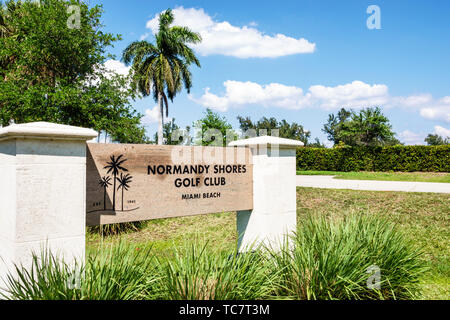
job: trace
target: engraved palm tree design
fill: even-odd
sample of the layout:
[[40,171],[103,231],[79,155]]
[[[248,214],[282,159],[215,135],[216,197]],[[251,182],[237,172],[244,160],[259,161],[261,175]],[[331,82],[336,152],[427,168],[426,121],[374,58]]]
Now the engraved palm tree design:
[[113,206],[112,210],[114,211],[116,202],[115,203],[116,197],[115,195],[116,191],[116,182],[119,171],[128,172],[128,171],[129,170],[122,166],[123,163],[127,161],[127,159],[122,159],[123,155],[123,153],[116,158],[114,155],[110,156],[110,160],[104,168],[104,169],[108,169],[107,174],[108,174],[112,173],[113,177],[113,185],[114,183],[113,190]]
[[109,176],[104,176],[99,180],[99,184],[103,189],[104,187],[104,210],[106,210],[106,189],[113,184],[109,181],[111,181],[111,177]]
[[117,190],[122,189],[122,211],[124,211],[124,190],[128,191],[129,185],[132,181],[131,179],[133,178],[132,176],[128,174],[125,175],[124,176],[122,172],[119,177],[117,179],[119,183]]

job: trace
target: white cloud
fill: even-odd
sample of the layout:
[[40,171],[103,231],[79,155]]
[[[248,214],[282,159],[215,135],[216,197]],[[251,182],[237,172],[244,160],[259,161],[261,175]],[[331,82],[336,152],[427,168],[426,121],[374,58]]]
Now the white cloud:
[[[425,139],[427,135],[422,133],[416,133],[409,130],[405,130],[398,134],[398,136],[399,140],[404,143],[408,145],[423,145],[425,144],[424,139]],[[450,137],[450,130],[445,128],[441,126],[436,125],[435,127],[434,125],[434,134],[436,134],[444,138],[449,137]]]
[[407,107],[421,107],[432,102],[433,100],[432,95],[428,94],[421,94],[419,95],[413,95],[405,97],[393,97],[391,103],[391,104],[404,106]]
[[425,118],[433,120],[442,120],[446,122],[450,123],[450,96],[446,96],[436,101],[432,101],[425,106],[425,107],[420,109],[420,114]]
[[334,109],[342,107],[355,108],[378,105],[382,105],[386,103],[388,99],[388,88],[386,85],[380,84],[369,85],[361,81],[354,81],[350,83],[333,87],[329,87],[318,85],[311,86],[309,89],[313,103],[319,103],[320,107],[324,109]]
[[[105,77],[109,79],[111,79],[115,73],[116,74],[127,76],[131,67],[127,67],[126,65],[119,61],[117,60],[112,59],[105,61],[105,63],[101,66],[96,68],[96,71],[102,72]],[[101,80],[97,77],[95,76],[88,80],[87,81],[93,85],[96,85]]]
[[[142,117],[141,122],[143,124],[151,124],[158,123],[160,118],[160,110],[157,104],[151,109],[146,109],[145,111],[145,115]],[[172,121],[172,118],[170,118],[164,117],[164,123],[166,123]]]
[[302,89],[292,86],[288,86],[276,83],[272,83],[267,85],[260,85],[251,81],[243,82],[229,80],[224,82],[226,92],[222,97],[211,93],[209,88],[205,88],[205,92],[198,100],[189,94],[190,99],[202,105],[222,112],[226,111],[231,107],[237,107],[245,105],[254,104],[260,105],[266,107],[272,106],[290,109],[298,109],[302,107],[302,102],[305,98]]
[[347,107],[356,108],[384,104],[388,99],[388,88],[384,85],[372,85],[366,84],[360,81],[354,81],[351,83],[334,87],[327,87],[320,85],[311,86],[306,93],[299,87],[285,85],[277,83],[271,83],[266,85],[262,85],[252,82],[244,82],[228,80],[224,82],[225,90],[225,95],[219,96],[211,93],[209,88],[205,88],[205,93],[197,99],[191,95],[190,99],[204,106],[221,111],[225,111],[232,107],[239,107],[245,105],[260,105],[266,107],[278,107],[286,109],[300,109],[306,107],[318,106],[323,109],[334,109],[342,107]]
[[409,130],[405,130],[398,134],[398,136],[399,140],[407,145],[423,145],[424,143],[425,135],[423,134],[415,133]]
[[140,41],[147,39],[151,34],[151,32],[148,32],[140,36]]
[[[203,56],[217,54],[242,58],[250,58],[254,57],[263,58],[272,58],[296,54],[311,53],[315,51],[315,44],[303,38],[294,38],[282,34],[268,35],[256,29],[257,24],[253,21],[246,26],[235,26],[226,21],[216,21],[202,9],[176,7],[173,11],[175,20],[173,25],[186,26],[198,33],[202,36],[202,42],[194,46],[195,50]],[[159,13],[152,19],[147,22],[146,26],[154,34],[158,32],[158,21]],[[149,34],[144,34],[140,39],[145,39]]]
[[443,127],[436,125],[438,126],[434,126],[434,133],[440,136],[445,138],[449,137],[450,139],[450,130]]
[[228,80],[223,83],[225,88],[224,94],[218,95],[210,92],[210,88],[206,88],[203,95],[199,98],[189,95],[190,99],[203,106],[223,112],[231,108],[237,108],[247,105],[257,105],[265,107],[276,107],[296,110],[307,107],[316,107],[327,110],[334,110],[342,107],[355,109],[372,106],[399,107],[416,110],[425,118],[436,120],[443,120],[450,123],[450,95],[437,100],[429,94],[412,95],[404,97],[398,96],[391,96],[387,86],[383,84],[368,84],[361,81],[354,81],[350,83],[335,86],[313,85],[305,92],[302,88],[277,83],[263,84],[263,85],[249,81],[245,82]]
[[112,59],[108,60],[104,63],[104,66],[108,72],[114,72],[118,74],[126,76],[129,72],[131,67],[126,66],[125,64],[117,60]]

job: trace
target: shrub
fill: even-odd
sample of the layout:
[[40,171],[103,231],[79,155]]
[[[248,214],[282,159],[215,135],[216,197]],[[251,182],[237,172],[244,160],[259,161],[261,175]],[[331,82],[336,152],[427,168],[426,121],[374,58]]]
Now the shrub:
[[85,267],[78,263],[70,265],[45,251],[40,255],[33,254],[31,270],[17,265],[14,270],[17,276],[12,273],[7,277],[7,288],[3,298],[18,300],[100,300],[126,300],[147,298],[145,289],[154,281],[157,275],[154,271],[154,261],[151,248],[139,248],[121,243],[117,245],[112,245],[101,250],[95,255],[87,257]]
[[301,148],[297,149],[297,170],[342,171],[397,171],[410,172],[417,171],[440,172],[450,172],[450,145],[443,146],[398,146],[376,147],[348,147],[325,149],[327,148]]
[[[276,270],[281,270],[277,287],[276,294],[299,299],[408,299],[418,296],[418,284],[421,274],[425,271],[424,262],[420,258],[421,252],[413,247],[411,242],[404,237],[398,230],[386,221],[374,216],[369,216],[352,214],[341,220],[333,220],[323,217],[310,217],[302,222],[293,240],[295,249],[283,249],[279,252],[270,251],[274,261]],[[368,287],[369,273],[375,268],[379,268],[381,276],[379,290]]]
[[208,249],[206,244],[202,245],[195,243],[185,245],[182,249],[174,249],[173,256],[169,256],[160,262],[161,268],[161,273],[156,284],[159,299],[193,300],[247,300],[262,299],[268,296],[272,291],[275,274],[269,270],[262,255],[255,253],[238,254],[234,252],[213,252]]
[[84,266],[70,266],[53,255],[45,253],[40,256],[33,255],[33,261],[31,270],[20,266],[16,267],[17,276],[9,275],[7,279],[7,292],[2,298],[18,300],[89,300],[183,299],[195,300],[214,299],[232,300],[237,299],[262,299],[272,292],[275,273],[270,272],[259,254],[241,254],[209,251],[206,244],[202,245],[195,243],[185,245],[181,250],[175,249],[173,253],[156,259],[153,255],[151,248],[140,248],[122,243],[101,249],[97,254],[88,257]]
[[[235,251],[212,251],[206,243],[202,245],[195,241],[169,252],[155,256],[151,247],[140,248],[122,243],[101,247],[97,253],[87,257],[85,265],[68,265],[50,254],[34,255],[31,270],[16,266],[17,276],[7,276],[7,299],[68,300],[82,299],[123,300],[135,299],[194,300],[214,299],[225,300],[248,300],[272,298],[315,299],[407,299],[417,297],[419,280],[425,269],[421,254],[395,227],[379,217],[352,214],[341,219],[310,216],[301,223],[290,247],[284,246],[281,251],[267,250],[239,254]],[[381,273],[379,290],[368,288],[369,269],[374,266],[378,267]]]

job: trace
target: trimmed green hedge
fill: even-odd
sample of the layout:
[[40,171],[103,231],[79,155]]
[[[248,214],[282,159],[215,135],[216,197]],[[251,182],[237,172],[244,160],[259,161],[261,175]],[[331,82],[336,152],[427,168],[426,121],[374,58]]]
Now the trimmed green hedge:
[[301,148],[297,149],[297,170],[342,171],[346,172],[351,171],[396,171],[411,172],[415,171],[434,172],[450,172],[450,145],[442,146],[400,146],[378,147],[350,147],[334,148],[330,149],[326,148]]

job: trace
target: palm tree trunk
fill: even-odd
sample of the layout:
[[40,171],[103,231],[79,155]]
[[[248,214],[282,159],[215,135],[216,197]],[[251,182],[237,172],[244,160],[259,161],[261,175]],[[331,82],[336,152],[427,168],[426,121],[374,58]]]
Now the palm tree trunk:
[[104,210],[106,210],[106,187],[104,187]]
[[163,145],[163,133],[164,121],[164,117],[163,102],[161,93],[158,93],[158,103],[160,110],[160,116],[158,130],[158,145]]
[[122,188],[122,211],[124,211],[124,202],[123,204],[124,196],[124,188]]

